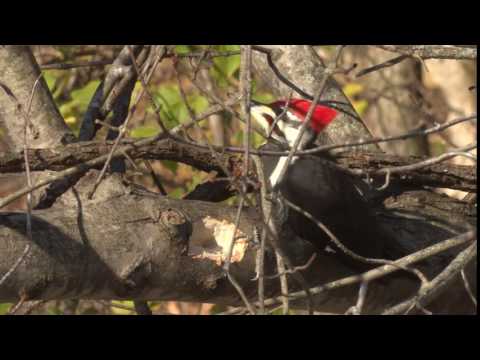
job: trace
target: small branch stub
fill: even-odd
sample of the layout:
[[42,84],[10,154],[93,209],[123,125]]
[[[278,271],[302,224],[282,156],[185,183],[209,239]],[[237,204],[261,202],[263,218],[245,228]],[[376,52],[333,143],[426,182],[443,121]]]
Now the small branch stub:
[[185,214],[175,209],[170,208],[166,210],[161,212],[160,217],[160,221],[169,235],[169,237],[173,245],[179,249],[181,254],[183,255],[188,253],[188,247],[189,239],[192,233],[192,225],[190,221]]

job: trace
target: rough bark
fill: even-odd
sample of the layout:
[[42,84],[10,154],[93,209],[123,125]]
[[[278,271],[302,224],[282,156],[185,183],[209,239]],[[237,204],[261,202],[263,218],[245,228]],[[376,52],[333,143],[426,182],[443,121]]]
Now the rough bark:
[[[324,76],[325,65],[320,58],[310,46],[302,45],[267,45],[263,47],[272,51],[272,61],[282,75],[306,92],[311,95],[315,94]],[[319,142],[324,144],[337,143],[344,143],[369,139],[371,135],[345,95],[334,79],[329,78],[322,100],[331,100],[341,102],[338,106],[345,111],[340,113],[334,122],[320,135]],[[282,82],[268,63],[266,55],[255,51],[252,59],[256,74],[271,92],[278,97],[287,98],[293,90]],[[375,151],[379,148],[374,145],[361,146],[365,150]],[[292,95],[299,96],[294,91]]]
[[[417,94],[422,86],[420,79],[420,70],[421,65],[418,60],[406,59],[397,65],[374,72],[355,80],[364,86],[363,92],[369,104],[367,111],[364,117],[365,122],[375,135],[382,137],[392,136],[404,133],[416,128],[424,121]],[[348,63],[357,63],[360,70],[392,59],[392,54],[386,51],[369,46],[358,45],[347,48],[345,52]],[[380,144],[381,148],[387,152],[399,155],[415,155],[420,156],[429,154],[427,136],[411,138],[406,140]]]
[[[33,247],[27,259],[0,288],[0,301],[14,301],[23,296],[30,300],[67,299],[75,298],[94,299],[179,300],[205,302],[240,306],[240,300],[224,275],[221,265],[221,249],[230,239],[236,208],[207,202],[178,200],[157,196],[145,196],[129,193],[116,176],[111,176],[98,188],[99,197],[90,202],[84,195],[97,171],[91,171],[51,209],[33,211]],[[392,232],[392,236],[399,245],[399,253],[415,251],[450,237],[466,229],[465,218],[474,223],[476,214],[473,205],[468,206],[461,202],[454,203],[447,197],[430,192],[420,204],[416,195],[407,193],[386,201],[386,207],[376,205],[381,223]],[[255,275],[255,247],[252,242],[253,228],[261,226],[253,209],[246,209],[242,215],[238,234],[247,250],[239,249],[231,267],[234,275],[252,301],[256,300],[256,282],[250,281]],[[0,273],[5,273],[22,252],[28,240],[25,231],[25,213],[2,213],[0,217]],[[370,288],[365,311],[376,312],[407,297],[418,285],[406,276],[389,282],[374,282]],[[319,255],[305,274],[311,285],[317,285],[354,274],[330,255]],[[348,286],[315,296],[315,308],[321,311],[344,311],[355,302],[357,286]],[[312,254],[311,246],[299,239],[292,239],[287,249],[296,265],[303,264]],[[429,277],[437,273],[449,262],[456,249],[425,262],[423,269]],[[267,280],[266,296],[278,295],[278,280]],[[273,254],[267,251],[266,274],[275,273]],[[449,222],[438,226],[435,219],[444,219],[448,215]],[[470,311],[463,301],[463,307],[456,307],[457,312]],[[304,306],[303,300],[295,306]],[[416,214],[413,220],[408,213]]]
[[[85,198],[98,172],[92,169],[49,209],[33,211],[31,252],[0,288],[0,301],[14,301],[18,299],[72,299],[76,298],[154,300],[182,300],[234,305],[242,305],[237,293],[225,276],[222,267],[222,254],[232,237],[236,208],[210,202],[179,200],[131,192],[122,182],[118,175],[110,175],[101,184],[93,201]],[[399,257],[469,230],[476,221],[476,207],[474,203],[454,200],[427,190],[411,190],[392,195],[371,204],[378,215],[379,222],[390,232],[392,242],[397,244]],[[155,159],[166,158],[187,163],[201,170],[221,172],[221,166],[208,152],[163,139],[147,139],[137,143],[120,145],[116,157],[125,151],[135,158]],[[321,81],[323,64],[307,46],[274,46],[274,61],[283,74],[312,95]],[[87,162],[92,167],[102,165],[111,145],[77,144],[46,150],[33,150],[29,155],[34,170],[58,170],[77,165]],[[260,216],[254,209],[244,209],[239,226],[240,239],[230,270],[252,302],[257,299],[257,283],[251,280],[255,275],[255,246],[252,241]],[[25,234],[26,218],[25,213],[0,213],[0,274],[5,274],[22,254],[29,239]],[[419,287],[417,282],[407,276],[387,281],[375,281],[369,287],[365,313],[376,313],[407,298]],[[370,136],[363,124],[355,118],[352,108],[332,79],[326,94],[327,99],[347,102],[344,106],[353,116],[342,114],[336,126],[331,128],[323,140],[328,143],[342,143],[361,140]],[[304,273],[310,285],[322,284],[353,274],[350,270],[337,261],[331,254],[319,254],[314,262]],[[342,312],[357,302],[358,285],[349,285],[314,296],[315,309],[322,311]],[[466,293],[461,291],[461,280],[446,292],[446,300],[437,304],[438,312],[464,313],[473,311]],[[419,265],[429,279],[440,272],[465,245],[427,259]],[[295,265],[304,265],[312,254],[312,246],[292,236],[286,248]],[[262,54],[255,54],[255,65],[280,96],[288,96],[289,89],[280,84]],[[22,171],[23,159],[18,153],[3,156],[1,162],[2,171]],[[235,175],[235,167],[243,163],[240,156],[220,156]],[[278,279],[266,280],[266,296],[278,295]],[[266,275],[276,273],[276,266],[272,252],[268,251],[266,257]],[[466,270],[471,284],[476,283],[476,262]],[[58,140],[61,134],[51,134],[50,140]],[[291,278],[292,291],[299,290]],[[294,306],[305,306],[304,300]],[[421,174],[419,180],[429,177]]]
[[378,47],[391,52],[412,56],[420,57],[423,59],[440,59],[475,60],[477,57],[477,50],[475,45],[471,46],[466,46],[452,45],[448,46],[444,45],[377,45]]
[[[23,139],[24,119],[22,109],[26,113],[28,104],[34,85],[40,74],[40,70],[28,46],[13,46],[1,45],[0,50],[0,82],[10,90],[13,97],[8,94],[0,87],[0,128],[3,128],[10,148],[15,151],[21,150],[23,146]],[[61,144],[64,136],[70,132],[55,104],[45,81],[41,77],[33,95],[29,118],[32,125],[29,129],[28,136],[29,148],[46,148]],[[20,104],[22,111],[18,108]]]
[[[92,171],[52,209],[35,211],[33,215],[33,248],[28,258],[0,289],[0,301],[15,301],[21,295],[25,295],[30,299],[60,299],[77,298],[108,299],[116,298],[131,299],[167,299],[223,302],[220,298],[228,294],[225,290],[226,283],[217,284],[223,277],[221,269],[211,260],[195,260],[187,255],[189,244],[191,249],[195,243],[202,243],[202,234],[209,231],[201,222],[208,216],[233,222],[234,211],[222,206],[205,203],[180,201],[167,198],[140,197],[123,193],[121,184],[115,176],[104,183],[98,193],[103,195],[95,201],[88,201],[83,195],[82,187],[87,186],[96,174]],[[27,240],[25,233],[25,215],[21,213],[1,214],[1,259],[0,273],[5,273],[19,255],[18,251],[24,247]],[[239,231],[251,233],[246,220],[242,218]],[[189,242],[192,227],[196,237]],[[183,222],[178,213],[187,216]]]
[[[145,158],[157,160],[170,160],[182,162],[207,172],[213,171],[222,174],[222,168],[217,159],[231,171],[238,172],[243,161],[240,155],[226,153],[222,155],[212,156],[211,151],[186,144],[182,144],[167,138],[150,143],[146,141],[141,145],[125,145],[125,152],[133,159],[140,159]],[[472,166],[455,165],[443,162],[399,174],[392,174],[391,178],[404,185],[420,187],[424,186],[449,188],[472,192],[476,192],[476,169]],[[111,144],[92,142],[85,142],[48,149],[38,149],[29,151],[30,167],[33,171],[43,171],[47,170],[58,171],[64,170],[70,167],[79,165],[108,154],[111,149]],[[426,158],[419,157],[404,157],[379,153],[374,153],[355,151],[341,152],[336,155],[339,164],[354,170],[358,169],[373,176],[385,176],[378,173],[381,169],[418,163]],[[0,160],[0,173],[11,173],[26,171],[22,153],[6,153]],[[118,156],[123,156],[121,149]]]

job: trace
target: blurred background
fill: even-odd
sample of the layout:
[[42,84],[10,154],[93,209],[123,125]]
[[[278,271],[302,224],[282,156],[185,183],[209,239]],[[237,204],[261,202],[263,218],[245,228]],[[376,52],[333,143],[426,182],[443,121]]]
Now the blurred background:
[[[374,136],[398,135],[421,127],[428,127],[476,112],[476,72],[476,61],[432,60],[421,61],[408,59],[394,66],[358,77],[358,71],[394,58],[395,54],[374,47],[357,45],[348,47],[342,52],[341,65],[348,67],[356,62],[357,68],[348,74],[335,75],[337,81]],[[225,100],[238,92],[240,58],[238,45],[177,45],[173,51],[179,56],[165,59],[159,64],[149,84],[149,88],[157,104],[161,105],[161,117],[169,129],[189,120],[189,114],[180,94],[178,81],[186,92],[188,102],[196,114],[203,112],[212,104],[191,80],[194,75],[203,89],[221,99]],[[79,45],[63,46],[35,45],[32,49],[56,103],[67,124],[78,134],[82,118],[97,87],[123,45]],[[451,149],[466,146],[476,141],[476,122],[466,122],[430,136],[380,144],[385,152],[401,155],[435,156]],[[182,198],[209,175],[185,165],[169,161],[152,161],[151,165],[170,197]],[[83,301],[52,301],[41,304],[33,310],[32,314],[135,314],[132,301]],[[223,146],[231,145],[242,146],[242,124],[226,112],[213,115],[200,123],[204,133],[212,144]],[[128,136],[132,138],[150,137],[161,131],[156,121],[153,108],[147,97],[143,97],[129,125]],[[171,302],[149,302],[154,314],[212,314],[228,310],[228,308],[206,304]],[[145,163],[138,162],[136,168],[128,167],[128,178],[158,193]],[[203,61],[196,74],[192,74],[188,54],[198,54],[207,49],[219,52],[231,52],[230,56]],[[0,196],[4,196],[24,186],[24,176],[7,177],[0,175]],[[275,100],[263,85],[254,80],[254,99],[264,102]],[[47,68],[52,64],[93,62],[97,65],[61,70]],[[318,53],[326,62],[332,56],[335,46],[315,46]],[[22,210],[26,208],[25,199],[20,199],[0,211]],[[197,141],[202,142],[202,137],[194,127],[188,134]],[[451,161],[461,164],[472,164],[468,159],[457,157]],[[0,304],[0,315],[7,312],[13,304]],[[0,153],[8,151],[0,131]],[[462,198],[466,193],[444,190],[451,196]],[[137,82],[132,99],[141,91],[141,84]],[[105,132],[100,131],[96,138],[105,139]],[[254,136],[254,144],[259,145],[262,138]],[[235,204],[237,199],[231,198],[227,203]],[[174,60],[177,64],[178,78],[174,67]]]

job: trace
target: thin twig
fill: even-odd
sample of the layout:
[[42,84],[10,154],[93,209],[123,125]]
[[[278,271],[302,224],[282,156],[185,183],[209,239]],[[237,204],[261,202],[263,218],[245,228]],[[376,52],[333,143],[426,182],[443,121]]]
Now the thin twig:
[[243,208],[244,202],[245,197],[241,197],[240,199],[234,224],[234,229],[231,240],[228,247],[223,268],[225,270],[228,279],[235,288],[239,294],[245,305],[251,314],[253,315],[255,314],[255,310],[245,294],[242,288],[230,272],[231,258],[236,239],[236,235],[240,220]]
[[465,269],[462,269],[461,272],[462,279],[466,290],[471,300],[475,307],[477,307],[477,301],[470,286],[470,285],[465,273]]
[[284,118],[289,108],[289,105],[292,98],[292,93],[291,91],[288,97],[287,97],[285,105],[282,110],[280,114],[277,116],[275,118],[267,134],[267,140],[270,140],[273,133],[277,125],[278,121],[280,121],[280,119]]
[[[430,128],[419,130],[413,130],[401,135],[387,137],[381,138],[374,138],[363,141],[353,142],[354,143],[337,144],[322,146],[306,150],[300,151],[294,155],[314,154],[324,152],[330,150],[342,148],[354,147],[371,144],[375,144],[399,140],[403,140],[414,137],[420,136],[424,136],[442,131],[457,124],[476,119],[477,115],[475,114],[470,116],[454,119],[445,123],[441,125],[437,125]],[[278,155],[282,155],[282,152],[269,152],[269,154]]]
[[[462,234],[433,245],[397,260],[393,262],[393,264],[381,266],[368,271],[362,274],[354,275],[319,286],[310,289],[311,295],[316,295],[346,286],[365,281],[371,281],[378,279],[398,270],[402,267],[405,267],[453,248],[475,240],[476,235],[476,231],[469,231]],[[281,303],[281,296],[265,299],[265,306],[269,306]],[[304,298],[306,294],[302,291],[290,293],[289,298],[292,300]]]
[[259,310],[259,314],[265,314],[265,308],[264,304],[265,294],[265,281],[264,268],[266,237],[267,233],[265,228],[263,227],[259,246],[258,247],[256,257],[256,280],[258,280],[258,296]]
[[23,252],[20,256],[6,273],[0,279],[0,286],[2,285],[18,267],[29,253],[31,246],[29,242],[25,247]]
[[346,314],[359,315],[361,315],[364,303],[366,298],[368,287],[369,282],[362,282],[359,288],[358,297],[356,305],[347,310]]
[[292,269],[288,269],[283,272],[284,273],[279,273],[272,275],[266,275],[265,278],[271,280],[271,279],[275,279],[283,275],[288,274],[292,274],[298,271],[302,271],[308,269],[313,263],[313,262],[317,256],[317,253],[313,253],[312,255],[306,263],[302,265],[296,266],[295,265]]
[[243,176],[246,178],[248,177],[250,158],[250,150],[251,118],[250,110],[252,86],[251,68],[252,64],[252,52],[251,45],[244,45],[240,48],[242,49],[240,75],[241,83],[241,90],[243,98],[243,117],[245,118],[246,124],[244,134],[244,149],[245,147]]
[[386,174],[385,181],[383,185],[377,188],[378,191],[382,191],[386,189],[387,189],[390,184],[391,171],[387,171]]
[[[119,131],[114,143],[105,163],[98,176],[92,188],[87,197],[91,200],[97,188],[102,180],[111,161],[114,153],[125,133],[130,120],[135,112],[138,104],[141,99],[146,92],[146,87],[143,87],[142,90],[137,97],[128,114],[125,120],[121,126]],[[128,53],[131,50],[129,46],[127,46]],[[132,63],[136,64],[136,60],[134,58]],[[135,66],[134,66],[135,70],[139,69]]]
[[[117,56],[102,82],[98,86],[93,96],[83,117],[78,138],[81,141],[87,141],[93,138],[100,127],[95,126],[95,121],[98,117],[103,120],[107,115],[129,81],[133,79],[134,73],[131,68],[128,46],[125,46]],[[145,55],[146,51],[142,51],[142,46],[135,45],[136,50]]]
[[60,70],[66,70],[76,68],[85,67],[104,66],[112,64],[113,60],[99,60],[95,61],[91,61],[74,63],[56,63],[46,64],[40,65],[40,69],[43,71],[44,70],[53,70],[51,69]]
[[[385,174],[387,175],[395,173],[402,173],[416,170],[436,164],[458,156],[465,157],[477,162],[477,157],[471,153],[465,152],[476,148],[476,143],[467,147],[448,152],[432,158],[412,164],[401,166],[383,168],[378,170],[373,173],[376,174]],[[356,174],[365,173],[364,171],[353,170]],[[372,173],[369,174],[372,175]]]
[[[243,290],[229,270],[230,266],[231,257],[236,238],[235,239],[240,219],[241,212],[242,212],[245,199],[247,199],[244,187],[241,185],[239,186],[234,183],[241,195],[237,212],[232,239],[227,252],[224,265],[224,269],[227,275],[227,278],[237,291],[251,314],[255,314],[255,310],[249,301]],[[194,126],[199,130],[199,133],[205,143],[213,156],[221,166],[223,171],[228,177],[232,177],[229,170],[224,166],[219,158],[219,156],[197,122],[194,122]],[[193,121],[195,115],[187,100],[187,97],[183,88],[177,68],[174,63],[174,70],[176,74],[179,87],[180,94],[186,107],[190,117]]]
[[147,168],[148,171],[158,189],[163,196],[167,196],[167,193],[161,182],[159,178],[155,172],[149,160],[144,160],[144,163]]
[[[437,297],[451,282],[455,280],[456,276],[464,268],[467,263],[476,257],[476,242],[475,242],[455,257],[445,269],[432,280],[422,285],[422,286],[416,295],[412,298],[384,311],[382,314],[387,315],[397,314],[410,311],[412,306],[423,310],[423,307],[427,305]],[[476,234],[472,231],[475,238]]]
[[[364,145],[375,144],[394,141],[397,141],[420,136],[424,136],[439,132],[461,123],[473,120],[477,118],[476,114],[470,116],[454,119],[441,125],[436,125],[430,128],[410,131],[400,135],[380,138],[372,138],[367,140],[349,143],[324,145],[305,150],[299,150],[294,153],[295,156],[310,155],[326,152],[330,150],[345,148],[356,147]],[[252,150],[251,154],[259,155],[278,156],[288,156],[291,151]],[[233,153],[244,153],[244,149],[236,147],[224,147],[222,151]],[[193,144],[191,145],[201,148],[206,148],[205,146],[198,144]]]
[[[124,149],[116,150],[109,152],[109,154],[92,159],[67,169],[37,183],[32,187],[27,186],[11,194],[0,199],[0,209],[24,195],[41,187],[62,179],[66,178],[72,175],[84,172],[91,168],[104,163],[110,156],[121,156],[124,152],[143,146],[157,142],[165,136],[164,134],[160,134],[153,137],[149,138],[132,141],[127,141]],[[194,125],[211,115],[218,112],[222,109],[217,106],[213,106],[185,125],[190,126]],[[182,125],[172,130],[172,133],[176,133],[182,129]],[[238,99],[230,100],[233,103],[238,101]],[[179,138],[175,136],[175,140],[179,141]],[[0,86],[3,88],[2,84],[0,82]]]
[[[292,82],[283,75],[275,64],[272,58],[272,50],[256,45],[252,45],[252,49],[259,52],[264,53],[267,57],[267,62],[269,66],[280,81],[304,98],[313,101],[314,97],[303,90],[298,86]],[[342,105],[349,106],[349,103],[339,101],[331,100],[318,101],[317,104],[331,107],[355,119],[360,119],[357,115],[353,114],[337,105]],[[346,70],[342,69],[338,72],[349,72],[356,66],[352,66],[352,68]]]
[[[103,155],[96,158],[92,159],[57,173],[31,187],[27,186],[11,194],[0,199],[0,208],[5,206],[26,194],[52,182],[63,179],[71,175],[80,173],[86,171],[91,168],[103,164],[108,155]],[[127,152],[159,142],[164,136],[161,134],[150,138],[135,140],[124,140],[124,149],[113,151],[113,156],[122,156],[123,152]],[[288,151],[277,151],[259,150],[251,149],[251,155],[284,156],[288,155]],[[197,119],[187,124],[191,125],[206,118],[211,114],[222,110],[220,106],[214,105],[208,110],[195,118]],[[476,118],[476,115],[464,118],[456,119],[439,129],[439,127],[431,128],[430,133],[443,130],[447,127]],[[334,145],[312,149],[316,152],[326,151],[332,148],[346,147],[359,145],[359,143],[350,143],[352,144]],[[203,145],[187,142],[180,138],[174,137],[176,141],[190,145],[202,149],[209,148]],[[222,148],[225,152],[236,153],[244,153],[244,148],[227,148]],[[364,170],[354,169],[348,171],[353,175],[365,175]],[[296,153],[295,155],[307,155],[311,153],[311,150],[304,150]],[[43,170],[48,168],[41,166],[36,166],[36,170]],[[172,135],[178,132],[172,130]],[[370,172],[371,176],[377,172]],[[405,133],[405,138],[409,135]],[[237,100],[230,100],[233,102]],[[220,162],[220,165],[224,162]]]
[[283,315],[288,315],[289,311],[289,300],[288,296],[289,294],[289,290],[288,281],[286,275],[286,270],[285,264],[283,258],[279,252],[275,252],[277,265],[277,270],[279,275],[280,281],[280,287],[282,299],[282,311]]
[[27,300],[27,296],[26,295],[22,295],[17,303],[9,309],[8,314],[11,315],[15,314],[22,306]]
[[[264,173],[262,160],[257,155],[253,156],[256,167],[258,178],[261,183],[258,203],[261,210],[263,226],[263,230],[268,234],[268,239],[270,243],[275,251],[276,256],[282,258],[287,267],[291,269],[294,267],[288,256],[284,252],[279,244],[278,240],[280,239],[279,234],[277,220],[274,216],[272,202],[267,200],[267,195],[271,192],[269,183]],[[313,303],[309,289],[310,287],[306,280],[304,278],[301,273],[293,272],[292,276],[302,288],[306,295],[307,299],[307,306],[309,314],[313,314]],[[288,309],[287,298],[283,296],[282,301],[283,307]],[[282,273],[281,277],[285,277],[286,275]]]
[[[315,218],[308,212],[296,205],[286,199],[282,199],[287,206],[300,213],[307,218],[313,222],[324,232],[328,235],[330,239],[343,253],[360,262],[367,264],[386,264],[396,266],[394,261],[384,259],[370,258],[364,257],[354,252],[346,247],[320,220]],[[422,272],[417,269],[413,269],[406,267],[399,268],[413,274],[417,276],[422,284],[429,282],[425,276]]]
[[47,300],[36,300],[32,301],[24,301],[20,303],[20,301],[13,307],[9,310],[8,314],[11,315],[28,315],[37,307],[47,302]]
[[375,46],[387,51],[393,52],[424,60],[429,59],[440,59],[475,60],[477,57],[477,48],[466,48],[457,46],[439,45],[375,45]]
[[[149,89],[147,84],[150,79],[146,79],[142,76],[134,55],[133,50],[129,45],[127,50],[129,50],[131,59],[138,77],[147,97],[154,107],[154,111],[156,115],[157,121],[163,132],[169,137],[169,131],[164,124],[160,116],[161,108],[156,102]],[[157,56],[155,62],[154,66],[152,68],[151,75],[155,70],[156,66],[160,60],[162,56]]]
[[358,78],[370,73],[376,71],[389,67],[393,66],[403,61],[408,58],[410,57],[406,55],[401,55],[399,56],[391,59],[384,62],[362,70],[360,71],[356,74],[356,78]]

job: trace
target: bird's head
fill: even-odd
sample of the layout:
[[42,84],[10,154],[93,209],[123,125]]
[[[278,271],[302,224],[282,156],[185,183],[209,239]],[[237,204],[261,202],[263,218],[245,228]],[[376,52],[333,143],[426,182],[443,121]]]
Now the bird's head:
[[[268,134],[271,132],[273,138],[279,141],[288,143],[290,147],[294,144],[299,134],[301,126],[305,119],[312,103],[311,101],[300,99],[290,99],[289,101],[281,100],[271,103],[267,105],[255,102],[251,105],[251,115],[255,122]],[[322,105],[316,105],[309,124],[308,133],[302,138],[314,140],[318,134],[322,131],[333,121],[337,114],[337,111],[329,107]]]

